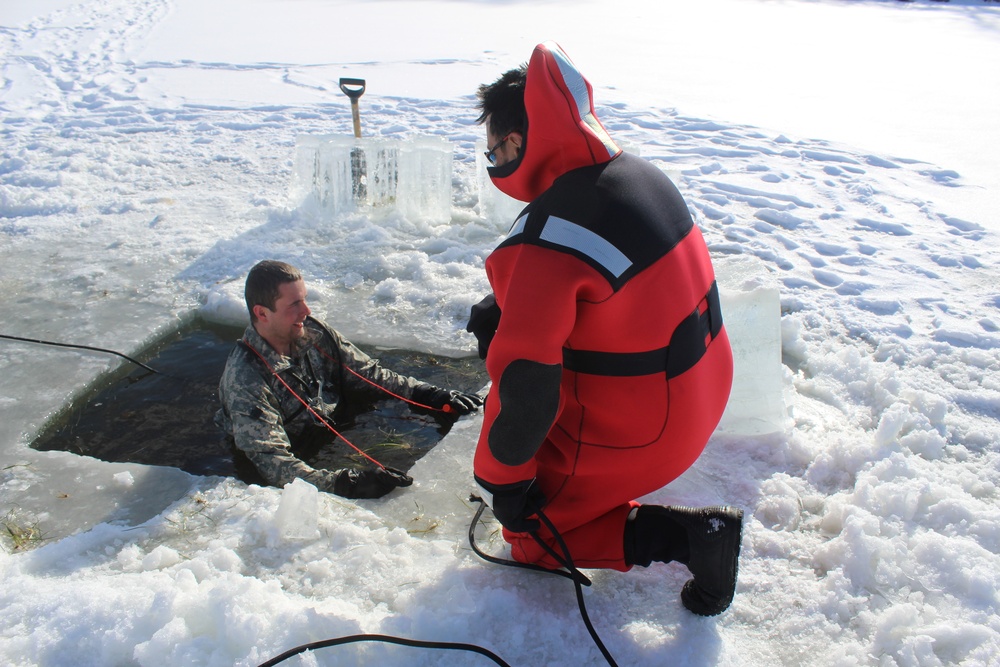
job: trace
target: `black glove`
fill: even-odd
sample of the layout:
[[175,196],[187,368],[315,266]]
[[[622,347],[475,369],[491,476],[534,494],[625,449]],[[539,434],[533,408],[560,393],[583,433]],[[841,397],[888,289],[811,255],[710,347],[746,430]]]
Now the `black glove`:
[[413,400],[429,407],[439,409],[461,415],[468,414],[483,405],[483,399],[478,395],[440,388],[432,385],[423,385],[416,388],[413,393]]
[[453,390],[449,392],[449,397],[448,404],[454,412],[460,415],[468,414],[474,411],[483,405],[483,398],[476,394],[466,393]]
[[352,499],[368,499],[381,497],[398,487],[407,487],[413,483],[413,479],[404,473],[392,468],[367,468],[362,470],[344,469],[336,472],[336,479],[333,490],[336,495]]
[[466,330],[475,335],[478,341],[478,353],[481,359],[486,359],[489,346],[496,332],[500,321],[501,311],[496,302],[494,294],[490,294],[471,308],[470,318]]
[[540,528],[540,520],[529,518],[534,515],[546,504],[546,499],[533,479],[505,485],[495,485],[487,482],[476,476],[475,480],[483,491],[488,505],[491,507],[496,518],[504,527],[513,532],[533,532]]

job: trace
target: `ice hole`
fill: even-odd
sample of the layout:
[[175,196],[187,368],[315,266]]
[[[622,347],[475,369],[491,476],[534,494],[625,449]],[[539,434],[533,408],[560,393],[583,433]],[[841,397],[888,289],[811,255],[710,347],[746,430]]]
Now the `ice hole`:
[[[236,477],[248,483],[264,483],[248,460],[236,451],[212,419],[219,407],[217,388],[228,354],[244,329],[198,321],[167,336],[132,357],[159,372],[155,373],[129,362],[101,378],[45,426],[31,446],[39,451],[61,450],[112,462],[125,462],[176,467],[193,474]],[[397,399],[387,398],[339,416],[335,428],[352,443],[383,464],[407,470],[450,430],[455,418],[412,408]],[[384,367],[446,388],[477,392],[487,383],[484,364],[476,357],[458,359],[399,349],[387,349],[352,341],[369,355],[380,360]],[[297,447],[296,453],[314,467],[332,469],[357,465],[363,457],[329,432]]]

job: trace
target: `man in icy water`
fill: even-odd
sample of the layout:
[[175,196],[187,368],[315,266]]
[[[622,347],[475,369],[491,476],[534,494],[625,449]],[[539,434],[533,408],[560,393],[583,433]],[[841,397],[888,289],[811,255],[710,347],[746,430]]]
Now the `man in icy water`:
[[675,561],[685,564],[693,575],[680,592],[683,605],[698,615],[716,615],[729,607],[735,591],[743,511],[729,506],[695,508],[641,504],[634,499],[659,489],[683,473],[699,457],[723,413],[731,389],[733,357],[721,315],[715,277],[707,246],[676,186],[657,168],[639,157],[621,152],[594,113],[592,87],[558,45],[550,42],[536,46],[529,63],[478,89],[480,123],[485,123],[490,179],[501,191],[528,204],[485,264],[493,293],[474,308],[468,329],[477,335],[492,384],[474,462],[475,479],[500,523],[515,560],[554,569],[560,565],[533,537],[537,537],[561,556],[559,543],[538,515],[539,509],[563,537],[576,567],[627,570],[636,565]]
[[245,298],[252,322],[228,358],[219,386],[221,406],[215,421],[233,439],[236,447],[250,460],[267,483],[280,487],[299,477],[325,491],[349,498],[376,498],[411,484],[413,479],[399,471],[374,465],[361,469],[346,468],[334,471],[313,468],[294,454],[293,447],[321,430],[329,431],[318,416],[332,424],[334,409],[347,402],[363,403],[384,397],[387,393],[422,406],[461,415],[477,409],[483,402],[478,396],[444,389],[385,369],[329,326],[312,316],[306,301],[307,289],[299,269],[283,262],[266,260],[255,265],[246,276]]

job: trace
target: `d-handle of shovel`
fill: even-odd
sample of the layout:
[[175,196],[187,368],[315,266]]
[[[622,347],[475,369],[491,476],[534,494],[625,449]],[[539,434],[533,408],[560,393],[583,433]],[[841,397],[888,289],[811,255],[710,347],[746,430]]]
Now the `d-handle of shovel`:
[[365,91],[365,80],[353,78],[341,78],[339,81],[339,87],[351,100],[352,117],[355,137],[360,139],[361,133],[358,100]]

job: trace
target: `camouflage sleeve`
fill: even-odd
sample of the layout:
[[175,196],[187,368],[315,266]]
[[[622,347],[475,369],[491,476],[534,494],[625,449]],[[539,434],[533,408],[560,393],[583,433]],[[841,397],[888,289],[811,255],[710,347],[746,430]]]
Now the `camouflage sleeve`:
[[[385,394],[371,384],[372,383],[406,399],[412,399],[414,390],[427,384],[414,378],[402,375],[383,367],[377,359],[373,359],[349,341],[328,329],[336,345],[339,347],[346,370],[344,375],[345,389],[350,392],[354,392],[369,396],[375,399],[384,398]],[[356,376],[360,375],[363,379]]]
[[280,487],[300,477],[324,491],[333,491],[338,473],[313,468],[292,454],[289,439],[284,427],[277,399],[265,381],[255,369],[247,363],[233,369],[228,367],[224,377],[222,392],[224,410],[228,413],[235,445],[244,452],[269,484]]

